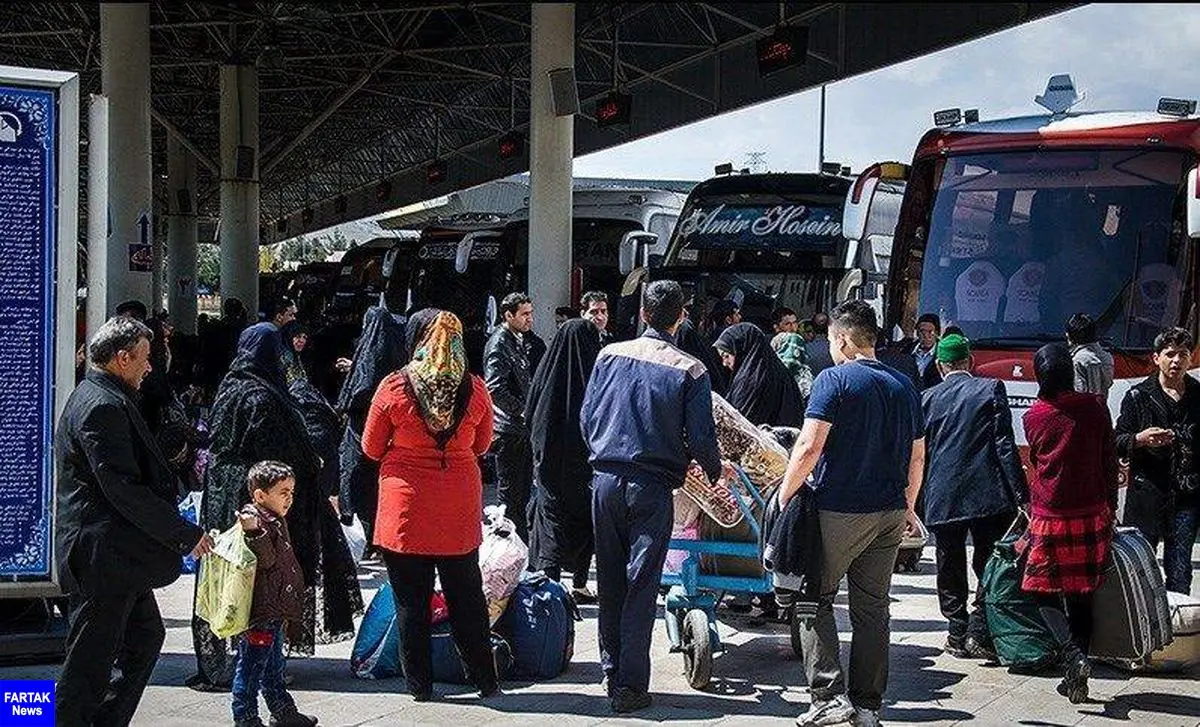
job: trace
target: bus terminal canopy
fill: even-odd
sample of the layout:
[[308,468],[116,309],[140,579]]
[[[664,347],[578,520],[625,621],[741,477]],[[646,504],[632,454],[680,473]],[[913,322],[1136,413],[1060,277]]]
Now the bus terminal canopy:
[[[530,78],[531,15],[529,3],[158,1],[149,4],[154,180],[166,177],[166,135],[175,135],[199,160],[198,198],[201,221],[212,225],[219,213],[220,67],[251,64],[257,67],[261,215],[260,240],[266,243],[395,208],[529,169],[528,143],[510,134],[528,134],[530,85],[549,81]],[[750,3],[577,3],[574,75],[581,108],[575,119],[575,155],[582,155],[755,103],[877,69],[1072,7],[1069,3],[945,3],[830,4]],[[0,2],[0,64],[80,72],[83,93],[101,93],[101,36],[99,3]],[[782,25],[795,28],[807,47],[801,62],[765,76],[759,70],[758,43]],[[629,122],[600,128],[596,120],[596,105],[615,91],[629,96]]]

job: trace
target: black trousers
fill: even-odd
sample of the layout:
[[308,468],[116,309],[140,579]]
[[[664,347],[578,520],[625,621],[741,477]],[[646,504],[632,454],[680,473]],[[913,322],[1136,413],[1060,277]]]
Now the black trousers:
[[529,543],[529,513],[533,463],[528,433],[518,435],[503,433],[498,435],[493,442],[491,450],[495,457],[499,502],[506,506],[506,515],[514,524],[518,534],[525,543]]
[[[574,564],[570,566],[572,570],[572,587],[579,590],[586,588],[589,581],[592,558],[594,554],[594,540],[580,552]],[[556,581],[561,581],[562,566],[556,565],[543,568],[543,572],[550,578]]]
[[[72,595],[70,602],[70,626],[66,644],[66,656],[56,689],[56,723],[59,727],[124,726],[131,722],[160,653],[166,631],[152,590],[142,592],[115,594]],[[114,664],[120,675],[112,679]]]
[[1085,594],[1038,594],[1037,599],[1040,612],[1048,628],[1063,651],[1068,657],[1076,648],[1087,655],[1093,630],[1093,593]]
[[483,590],[477,550],[463,556],[434,556],[412,555],[382,551],[396,603],[402,665],[409,694],[430,695],[433,685],[430,610],[430,600],[434,591],[435,572],[439,576],[449,612],[453,638],[467,668],[469,676],[481,691],[490,692],[498,684],[490,641],[488,609]]
[[967,564],[966,540],[969,534],[974,546],[971,567],[978,580],[982,580],[984,569],[996,543],[1013,523],[1015,511],[987,517],[953,522],[929,527],[936,537],[937,587],[940,607],[943,615],[949,622],[949,635],[952,641],[960,641],[970,634],[985,646],[990,645],[991,639],[984,614],[981,589],[976,589],[974,598],[970,598]]

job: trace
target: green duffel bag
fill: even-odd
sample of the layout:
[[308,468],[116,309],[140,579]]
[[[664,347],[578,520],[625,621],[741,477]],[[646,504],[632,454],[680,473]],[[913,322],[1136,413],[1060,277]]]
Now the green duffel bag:
[[1044,622],[1034,595],[1021,590],[1022,566],[1017,544],[1019,539],[1015,523],[1007,535],[997,542],[985,568],[981,583],[986,619],[1000,662],[1006,666],[1035,670],[1049,665],[1058,659],[1059,649],[1056,641]]

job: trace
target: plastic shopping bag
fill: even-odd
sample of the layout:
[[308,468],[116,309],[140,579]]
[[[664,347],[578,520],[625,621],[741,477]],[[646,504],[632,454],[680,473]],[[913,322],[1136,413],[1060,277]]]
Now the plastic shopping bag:
[[348,525],[344,523],[341,526],[349,549],[355,564],[359,564],[363,557],[366,547],[366,538],[363,526],[357,515],[353,515],[351,523]]
[[220,638],[228,638],[243,632],[248,628],[253,595],[257,558],[247,544],[240,523],[236,523],[231,528],[214,536],[215,544],[213,550],[201,560],[196,598],[195,611],[197,616],[208,623],[214,635]]
[[490,506],[484,510],[485,519],[483,541],[479,550],[479,560],[483,583],[483,588],[488,604],[490,622],[493,626],[502,615],[509,599],[519,584],[521,575],[526,566],[528,553],[527,546],[515,532],[515,525],[504,516],[505,506]]
[[[191,491],[178,503],[178,511],[181,517],[193,524],[199,524],[203,492],[199,491]],[[195,574],[199,563],[190,554],[182,557],[181,574]]]

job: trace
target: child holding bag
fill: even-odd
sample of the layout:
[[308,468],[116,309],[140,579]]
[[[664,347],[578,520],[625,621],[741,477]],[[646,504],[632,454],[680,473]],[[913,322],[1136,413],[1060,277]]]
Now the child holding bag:
[[232,689],[232,712],[237,727],[264,727],[258,715],[258,696],[260,689],[271,713],[270,727],[310,727],[318,723],[317,718],[300,714],[285,686],[283,647],[286,624],[299,622],[302,617],[302,595],[305,585],[298,561],[293,550],[285,517],[292,505],[295,486],[294,472],[285,464],[273,461],[262,461],[249,468],[248,482],[252,503],[246,505],[238,515],[248,545],[258,559],[248,630],[239,639]]

